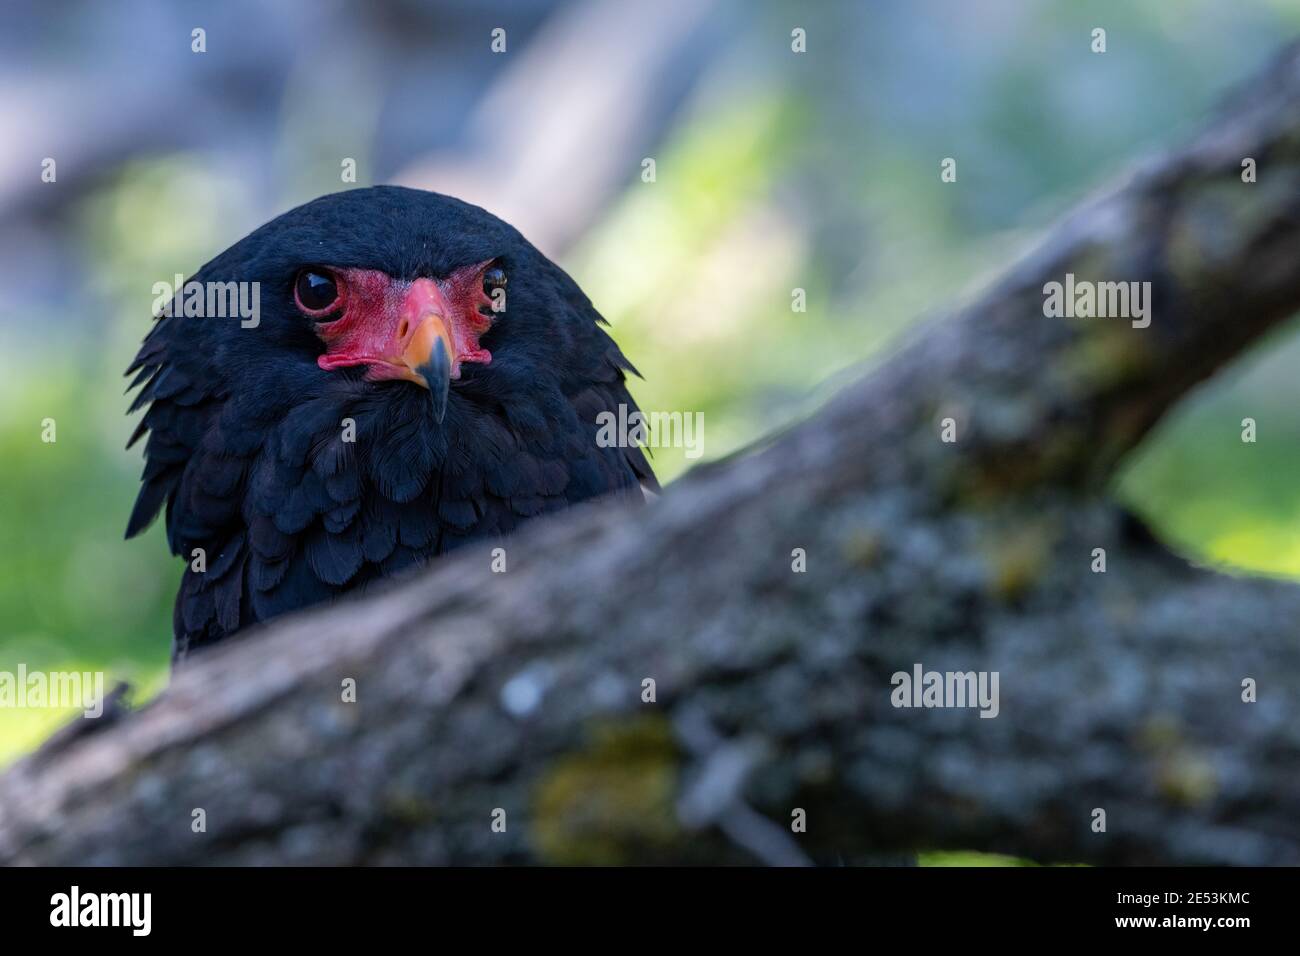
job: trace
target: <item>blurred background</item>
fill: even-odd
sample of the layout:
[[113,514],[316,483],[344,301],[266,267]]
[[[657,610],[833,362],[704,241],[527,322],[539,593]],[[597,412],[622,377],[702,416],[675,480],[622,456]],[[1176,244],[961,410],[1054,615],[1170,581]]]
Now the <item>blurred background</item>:
[[[153,282],[188,273],[267,219],[300,202],[343,188],[341,162],[356,160],[356,186],[393,182],[460,195],[511,222],[582,284],[646,379],[633,387],[642,408],[705,412],[705,459],[716,458],[808,411],[909,326],[972,293],[1070,204],[1142,155],[1186,138],[1222,95],[1300,31],[1297,0],[870,0],[808,4],[727,0],[573,0],[222,3],[6,3],[0,17],[0,669],[102,670],[138,685],[138,701],[166,682],[171,602],[181,570],[156,526],[142,539],[122,541],[141,465],[139,448],[128,453],[122,372],[150,324]],[[1286,328],[1184,404],[1130,464],[1117,492],[1190,556],[1300,577],[1300,339]],[[0,766],[36,744],[67,714],[0,709]],[[1248,414],[1260,423],[1251,467],[1240,467],[1240,420]],[[690,466],[680,449],[659,449],[654,462],[665,480]],[[939,162],[958,158],[958,182],[940,183]],[[1091,53],[1091,29],[1107,29],[1107,53]],[[792,289],[806,289],[807,312],[791,312]],[[807,53],[791,52],[793,28],[806,30]],[[41,442],[44,418],[57,420],[57,442]],[[493,29],[505,29],[505,53],[491,51]],[[205,30],[206,53],[192,52],[193,29]],[[56,182],[41,181],[44,159],[56,160]],[[656,182],[641,180],[645,157],[656,160]]]

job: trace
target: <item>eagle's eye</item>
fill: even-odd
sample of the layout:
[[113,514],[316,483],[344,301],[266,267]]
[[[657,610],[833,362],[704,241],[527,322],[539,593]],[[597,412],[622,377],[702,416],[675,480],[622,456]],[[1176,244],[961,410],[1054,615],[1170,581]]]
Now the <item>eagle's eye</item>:
[[318,315],[332,310],[339,301],[340,295],[337,281],[333,275],[322,270],[304,269],[298,273],[295,283],[295,300],[300,310],[314,315]]
[[505,272],[500,266],[494,266],[485,271],[483,278],[483,287],[486,294],[490,297],[496,289],[504,289],[507,283],[507,277]]

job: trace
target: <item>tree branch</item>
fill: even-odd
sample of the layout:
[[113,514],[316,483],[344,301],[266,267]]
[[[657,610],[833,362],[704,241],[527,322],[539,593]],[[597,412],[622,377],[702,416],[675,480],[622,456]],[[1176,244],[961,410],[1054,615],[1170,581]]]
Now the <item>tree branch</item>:
[[[196,659],[157,701],[112,726],[17,765],[0,779],[0,863],[825,862],[928,847],[986,849],[1045,859],[1108,862],[1300,863],[1300,701],[1285,692],[1300,684],[1300,587],[1200,571],[1168,555],[1134,522],[1098,496],[1116,462],[1183,393],[1300,305],[1300,51],[1293,48],[1252,85],[1253,92],[1196,140],[1080,210],[978,300],[910,344],[811,418],[749,454],[695,470],[648,510],[592,505],[531,526],[508,544],[509,573],[493,574],[486,550],[471,550],[379,595],[302,615]],[[1079,279],[1152,281],[1155,312],[1144,330],[1117,319],[1053,319],[1043,316],[1043,285],[1071,270]],[[999,672],[999,714],[892,706],[893,673],[926,670]],[[938,420],[956,417],[958,442],[940,441]],[[1242,158],[1258,160],[1259,183],[1241,182]],[[1259,703],[1242,702],[1243,679],[1259,681]],[[344,679],[356,680],[357,703],[340,701]],[[794,809],[807,812],[807,832],[791,832]],[[1106,810],[1107,832],[1092,832],[1094,808]],[[1094,549],[1105,549],[1107,572],[1092,573]],[[806,550],[807,571],[792,571],[794,548]],[[206,811],[206,833],[191,832],[196,808]],[[656,702],[643,702],[643,679],[655,680]],[[505,832],[491,828],[496,809],[505,810]]]

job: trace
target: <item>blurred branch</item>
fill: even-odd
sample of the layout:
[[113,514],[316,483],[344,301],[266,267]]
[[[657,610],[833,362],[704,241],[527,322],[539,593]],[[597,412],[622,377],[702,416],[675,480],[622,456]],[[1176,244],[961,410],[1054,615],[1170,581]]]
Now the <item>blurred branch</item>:
[[[922,478],[954,481],[961,490],[983,495],[1016,494],[1037,483],[1098,489],[1109,479],[1117,462],[1184,393],[1300,307],[1300,55],[1294,45],[1244,88],[1190,146],[1138,167],[1121,186],[1079,206],[1040,245],[942,329],[922,328],[915,342],[874,377],[839,398],[846,414],[860,416],[865,391],[895,395],[888,408],[862,419],[872,441],[903,445],[914,435],[923,440],[905,462]],[[1151,282],[1151,325],[1140,329],[1122,319],[1045,317],[1045,283],[1064,282],[1069,273],[1079,282]],[[928,441],[938,418],[955,417],[961,438],[958,449]],[[1242,182],[1244,159],[1258,164],[1258,182]]]
[[[979,300],[921,336],[810,419],[748,454],[696,470],[644,511],[592,505],[532,526],[509,544],[509,573],[493,574],[485,550],[471,551],[383,594],[303,615],[197,659],[157,701],[113,726],[17,766],[0,779],[0,863],[706,862],[827,862],[925,846],[990,850],[1044,859],[1123,863],[1300,863],[1300,668],[1300,586],[1213,574],[1175,559],[1100,495],[1117,460],[1187,390],[1300,305],[1300,49],[1292,49],[1191,146],[1151,165],[1071,217]],[[1149,329],[1114,319],[1046,319],[1043,286],[1071,270],[1081,279],[1152,281],[1155,300]],[[986,721],[971,710],[894,708],[890,675],[923,668],[1000,674],[999,715]],[[1242,158],[1258,160],[1259,183],[1241,182]],[[957,443],[940,441],[941,418],[957,419]],[[1242,702],[1244,679],[1258,681],[1259,702]],[[807,832],[789,831],[794,810],[806,811]],[[806,550],[807,571],[791,571],[794,548]],[[1092,832],[1094,809],[1106,810],[1106,833]],[[356,680],[356,703],[340,701],[346,680]],[[656,701],[642,701],[644,679],[655,681]],[[1099,548],[1107,571],[1090,573]],[[189,825],[201,807],[207,830]]]
[[395,183],[446,193],[492,209],[552,257],[585,232],[607,202],[641,174],[640,163],[658,144],[700,76],[730,47],[719,0],[660,0],[651,7],[636,0],[584,0],[558,12],[518,54],[500,58],[502,75],[470,119],[464,142],[455,150],[432,155],[398,173]]

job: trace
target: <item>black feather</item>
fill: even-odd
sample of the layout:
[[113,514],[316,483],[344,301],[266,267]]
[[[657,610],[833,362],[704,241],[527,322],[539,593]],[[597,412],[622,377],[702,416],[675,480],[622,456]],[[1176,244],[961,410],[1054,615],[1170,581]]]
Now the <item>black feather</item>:
[[[650,465],[640,448],[598,448],[594,437],[601,412],[635,411],[624,377],[635,372],[600,325],[603,321],[573,281],[506,224],[476,207],[437,194],[378,186],[322,197],[266,224],[199,269],[195,282],[259,282],[261,320],[251,328],[232,318],[164,316],[153,325],[130,368],[133,410],[149,406],[129,443],[145,438],[145,470],[126,534],[137,535],[165,507],[169,546],[188,561],[193,547],[206,549],[207,572],[186,568],[178,591],[174,619],[176,657],[183,657],[240,629],[410,569],[468,543],[509,534],[522,522],[579,501],[607,494],[639,494],[638,486],[656,487]],[[480,341],[493,355],[490,363],[463,362],[441,423],[434,418],[427,391],[407,381],[369,381],[363,369],[321,370],[316,361],[325,346],[291,300],[293,278],[303,265],[380,270],[399,281],[445,277],[458,268],[490,259],[510,273],[509,306]]]

